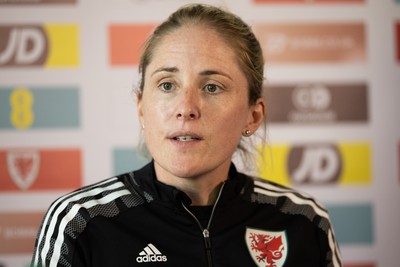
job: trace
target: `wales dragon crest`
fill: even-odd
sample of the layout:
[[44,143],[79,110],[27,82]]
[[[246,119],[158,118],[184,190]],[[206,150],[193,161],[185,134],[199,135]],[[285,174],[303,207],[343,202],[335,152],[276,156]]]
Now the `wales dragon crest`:
[[288,249],[287,244],[286,233],[283,231],[278,232],[276,231],[266,231],[257,229],[247,228],[245,236],[247,246],[250,253],[257,266],[264,267],[282,267],[286,259]]

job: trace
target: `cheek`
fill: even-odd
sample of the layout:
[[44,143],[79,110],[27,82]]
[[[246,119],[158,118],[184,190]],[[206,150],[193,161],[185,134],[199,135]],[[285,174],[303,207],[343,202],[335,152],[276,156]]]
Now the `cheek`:
[[160,131],[162,125],[163,117],[162,119],[163,114],[159,112],[158,112],[156,108],[151,109],[145,110],[144,114],[143,115],[143,121],[145,129],[145,132],[148,134],[154,133]]
[[142,119],[144,127],[143,134],[144,132],[144,140],[148,148],[151,149],[152,146],[158,146],[158,140],[162,133],[162,121],[159,112],[155,109],[157,108],[153,108],[149,107],[151,108],[145,108],[143,111],[143,115]]
[[158,123],[164,119],[168,111],[167,108],[168,106],[163,103],[161,102],[163,101],[157,101],[154,97],[150,96],[146,96],[148,97],[144,100],[142,100],[142,117],[144,121],[144,123],[150,127],[150,125],[156,126]]
[[[221,114],[218,116],[214,114],[209,121],[215,126],[214,130],[219,140],[223,139],[223,143],[228,141],[235,144],[239,142],[242,135],[242,133],[245,128],[247,124],[247,109],[241,109],[239,106],[237,109],[233,109],[224,111],[219,113]],[[225,114],[222,116],[220,115]]]

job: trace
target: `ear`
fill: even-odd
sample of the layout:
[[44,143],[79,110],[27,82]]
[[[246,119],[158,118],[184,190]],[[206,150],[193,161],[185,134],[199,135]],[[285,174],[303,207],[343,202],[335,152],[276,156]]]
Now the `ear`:
[[138,114],[139,122],[142,128],[144,124],[143,119],[143,115],[142,98],[142,92],[138,91],[136,94],[137,100],[136,98],[137,102],[137,110]]
[[252,133],[254,133],[259,127],[262,123],[264,119],[265,115],[265,102],[263,98],[258,98],[260,99],[257,99],[255,104],[250,106],[249,115],[247,123],[247,129]]

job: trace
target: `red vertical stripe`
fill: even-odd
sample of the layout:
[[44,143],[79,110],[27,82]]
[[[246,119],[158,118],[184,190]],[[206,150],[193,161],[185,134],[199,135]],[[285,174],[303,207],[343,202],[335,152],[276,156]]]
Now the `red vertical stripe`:
[[[68,190],[75,189],[82,186],[82,174],[81,153],[79,149],[51,149],[46,150],[42,149],[36,149],[40,156],[39,170],[38,171],[29,187],[24,190],[32,191],[47,190]],[[7,154],[16,151],[24,151],[24,149],[12,150],[0,151],[0,191],[19,191],[23,190],[17,183],[15,178],[11,173],[10,166],[7,162]],[[27,150],[32,150],[31,148]]]
[[140,57],[141,52],[145,41],[155,27],[155,25],[151,24],[135,25],[111,25],[109,28],[109,41],[110,65],[138,65]]

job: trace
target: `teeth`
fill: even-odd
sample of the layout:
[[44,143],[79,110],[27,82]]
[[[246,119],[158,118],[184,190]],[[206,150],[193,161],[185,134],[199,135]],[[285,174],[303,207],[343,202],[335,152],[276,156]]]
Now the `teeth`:
[[175,138],[176,140],[185,142],[186,141],[190,141],[197,140],[197,139],[191,136],[179,136]]

